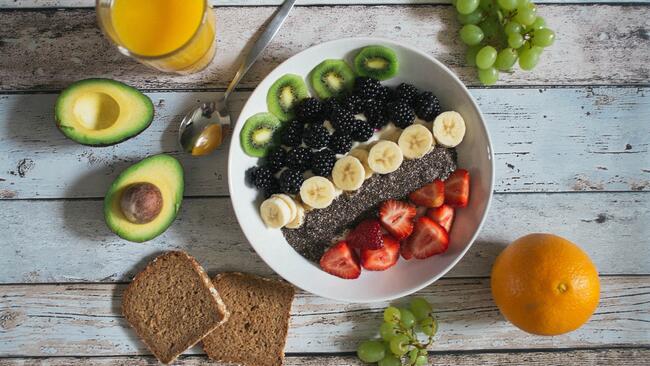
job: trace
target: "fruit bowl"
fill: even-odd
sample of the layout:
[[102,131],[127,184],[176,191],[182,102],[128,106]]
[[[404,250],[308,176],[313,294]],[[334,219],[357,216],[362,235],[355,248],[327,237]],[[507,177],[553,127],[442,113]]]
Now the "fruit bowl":
[[[483,117],[470,93],[456,76],[444,65],[432,57],[412,47],[386,39],[370,38],[348,38],[329,42],[314,46],[288,59],[272,71],[258,86],[245,104],[233,131],[234,141],[230,144],[228,170],[228,183],[235,214],[246,237],[261,258],[278,274],[299,288],[317,295],[341,301],[356,302],[384,301],[406,296],[434,282],[450,270],[465,254],[477,236],[486,217],[491,200],[494,182],[493,156],[490,138]],[[450,243],[447,252],[424,260],[399,261],[394,267],[382,272],[364,271],[357,280],[345,280],[326,273],[316,264],[304,258],[290,246],[280,230],[267,228],[259,215],[259,209],[262,199],[255,188],[245,184],[246,169],[257,164],[257,158],[246,155],[237,139],[246,119],[257,113],[267,111],[266,97],[267,92],[273,83],[284,74],[296,74],[306,78],[311,70],[325,59],[340,58],[352,63],[353,53],[362,47],[376,44],[383,45],[394,49],[400,62],[399,75],[382,83],[393,86],[403,82],[408,82],[423,90],[431,90],[439,99],[443,110],[455,110],[463,115],[468,130],[462,143],[456,148],[458,156],[458,166],[468,170],[471,176],[471,194],[468,207],[459,210],[450,233]]]

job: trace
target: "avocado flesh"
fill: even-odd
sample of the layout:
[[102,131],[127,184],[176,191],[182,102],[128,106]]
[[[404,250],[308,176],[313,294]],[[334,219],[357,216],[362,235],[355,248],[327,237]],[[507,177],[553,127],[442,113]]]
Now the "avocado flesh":
[[[180,208],[183,196],[184,186],[183,169],[179,162],[172,156],[161,154],[146,158],[123,171],[110,186],[104,201],[104,212],[106,223],[111,230],[122,238],[134,242],[142,242],[150,240],[164,232],[174,220]],[[159,215],[148,223],[136,224],[129,221],[122,212],[120,205],[121,195],[130,184],[147,182],[157,186],[161,193],[163,205]]]
[[108,146],[124,141],[138,134],[148,127],[153,119],[153,104],[149,98],[136,89],[120,82],[108,79],[87,79],[73,83],[61,93],[57,99],[55,107],[55,117],[57,126],[65,136],[81,144],[95,146]]

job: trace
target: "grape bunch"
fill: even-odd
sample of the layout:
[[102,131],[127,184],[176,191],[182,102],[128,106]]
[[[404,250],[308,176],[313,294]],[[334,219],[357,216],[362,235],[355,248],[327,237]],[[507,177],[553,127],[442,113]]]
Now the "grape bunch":
[[[437,323],[433,315],[431,306],[425,298],[416,297],[411,300],[408,308],[399,308],[391,305],[385,309],[383,315],[384,321],[378,330],[382,339],[364,341],[357,347],[357,354],[361,361],[368,363],[376,363],[380,366],[400,366],[404,364],[411,366],[421,366],[427,364],[428,360],[427,347],[432,344],[434,336],[437,330]],[[416,329],[428,337],[427,342],[422,344],[416,333]]]
[[545,19],[537,15],[537,7],[532,1],[526,0],[452,0],[453,4],[458,12],[457,17],[462,26],[459,33],[461,39],[468,47],[466,54],[466,61],[468,65],[477,67],[480,81],[485,85],[494,85],[498,79],[499,71],[509,71],[518,60],[519,67],[524,70],[532,70],[537,64],[543,49],[552,45],[555,39],[555,32],[546,27]]

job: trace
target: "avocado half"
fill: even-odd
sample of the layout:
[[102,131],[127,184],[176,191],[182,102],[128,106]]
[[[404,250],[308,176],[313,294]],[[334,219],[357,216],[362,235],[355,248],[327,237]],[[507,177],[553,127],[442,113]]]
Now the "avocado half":
[[57,126],[62,133],[69,138],[81,144],[93,146],[110,146],[126,140],[137,135],[149,126],[153,120],[154,108],[151,99],[133,87],[111,79],[85,79],[74,83],[67,87],[58,97],[55,106],[55,118]]
[[[183,197],[184,187],[183,169],[180,163],[172,156],[161,154],[146,158],[124,170],[115,180],[109,188],[104,200],[104,214],[107,225],[112,231],[122,238],[134,242],[143,242],[153,239],[165,231],[174,220],[180,208]],[[142,224],[137,224],[129,221],[123,213],[120,203],[124,191],[130,186],[138,183],[151,183],[159,189],[162,197],[162,208],[160,212],[152,221]]]

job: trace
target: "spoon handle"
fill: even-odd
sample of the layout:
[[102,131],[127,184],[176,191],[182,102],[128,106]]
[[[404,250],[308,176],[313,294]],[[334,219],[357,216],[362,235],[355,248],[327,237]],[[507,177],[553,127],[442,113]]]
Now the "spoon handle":
[[225,101],[239,83],[242,78],[254,63],[262,52],[274,37],[290,12],[295,4],[296,0],[286,0],[277,11],[273,18],[260,36],[255,42],[249,51],[244,57],[243,61],[236,73],[235,76],[228,86],[223,98]]

